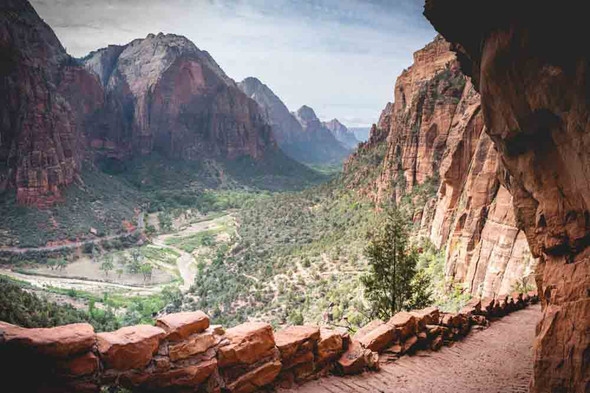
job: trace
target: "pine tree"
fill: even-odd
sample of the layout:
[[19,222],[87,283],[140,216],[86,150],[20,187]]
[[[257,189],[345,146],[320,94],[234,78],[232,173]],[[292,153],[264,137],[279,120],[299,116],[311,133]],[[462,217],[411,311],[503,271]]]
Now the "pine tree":
[[429,276],[421,273],[417,276],[418,272],[417,268],[418,254],[417,250],[409,245],[407,222],[402,213],[396,209],[388,211],[385,224],[379,232],[373,235],[365,251],[367,257],[369,261],[369,273],[362,278],[367,298],[371,304],[371,311],[373,316],[383,319],[388,319],[399,311],[419,307],[424,307],[430,303],[429,286]]

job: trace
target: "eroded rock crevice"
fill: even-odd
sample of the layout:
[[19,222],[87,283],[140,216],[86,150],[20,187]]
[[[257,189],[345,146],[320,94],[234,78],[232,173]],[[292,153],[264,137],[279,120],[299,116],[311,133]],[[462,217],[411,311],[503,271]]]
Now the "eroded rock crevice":
[[[590,373],[588,369],[588,354],[590,350],[590,265],[588,246],[590,231],[588,220],[590,181],[588,174],[590,170],[589,88],[590,56],[587,49],[563,44],[587,32],[585,21],[581,20],[579,5],[556,6],[546,2],[523,1],[513,5],[503,1],[494,4],[495,11],[475,14],[474,5],[464,1],[428,0],[424,12],[432,23],[453,45],[464,71],[470,74],[480,93],[486,129],[498,150],[503,164],[509,174],[505,182],[512,196],[518,225],[525,233],[534,256],[541,258],[536,276],[544,307],[543,319],[539,326],[535,349],[535,369],[533,391],[569,391],[586,392],[590,387]],[[467,23],[456,23],[458,13],[472,15]]]

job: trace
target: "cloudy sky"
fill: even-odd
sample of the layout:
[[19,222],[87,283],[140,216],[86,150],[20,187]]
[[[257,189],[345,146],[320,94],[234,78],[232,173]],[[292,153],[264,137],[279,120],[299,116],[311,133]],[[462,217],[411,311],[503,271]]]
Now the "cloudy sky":
[[33,5],[41,16],[54,30],[70,54],[80,57],[95,49],[111,44],[124,44],[136,38],[159,32],[181,34],[189,38],[201,49],[209,51],[228,75],[237,81],[249,76],[257,77],[266,83],[293,111],[305,104],[314,108],[321,119],[326,120],[336,117],[349,126],[367,126],[376,121],[382,108],[392,99],[393,85],[398,74],[412,62],[412,53],[431,40],[436,34],[422,15],[423,0],[32,0]]

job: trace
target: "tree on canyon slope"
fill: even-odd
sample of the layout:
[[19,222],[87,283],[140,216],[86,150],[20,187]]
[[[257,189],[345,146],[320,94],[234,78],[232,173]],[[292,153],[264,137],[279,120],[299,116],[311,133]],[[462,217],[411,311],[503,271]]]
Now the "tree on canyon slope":
[[409,244],[407,221],[398,209],[390,209],[387,214],[385,225],[376,233],[369,235],[371,240],[365,251],[367,257],[369,261],[369,273],[361,278],[365,288],[365,294],[371,305],[372,316],[387,319],[401,310],[424,307],[431,303],[431,295],[428,288],[430,284],[428,276],[417,269],[418,251]]

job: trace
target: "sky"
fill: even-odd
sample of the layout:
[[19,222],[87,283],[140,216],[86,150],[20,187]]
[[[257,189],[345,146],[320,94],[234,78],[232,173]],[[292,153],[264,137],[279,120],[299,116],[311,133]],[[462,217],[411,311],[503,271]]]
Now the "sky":
[[186,36],[200,49],[208,51],[227,74],[237,81],[253,75],[269,86],[293,112],[303,105],[311,106],[322,121],[336,118],[349,127],[364,127],[376,122],[386,103],[393,100],[393,89],[396,77],[412,63],[412,54],[434,38],[436,33],[422,15],[423,0],[30,0],[38,13],[54,30],[70,55],[81,57],[93,50],[112,44],[124,44],[152,33],[173,33]]

